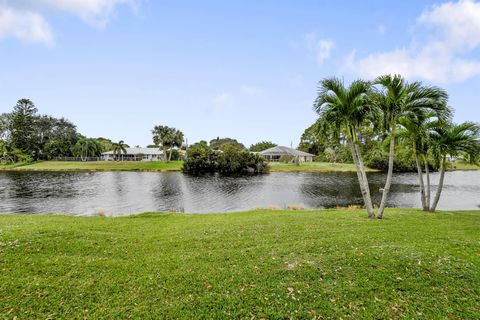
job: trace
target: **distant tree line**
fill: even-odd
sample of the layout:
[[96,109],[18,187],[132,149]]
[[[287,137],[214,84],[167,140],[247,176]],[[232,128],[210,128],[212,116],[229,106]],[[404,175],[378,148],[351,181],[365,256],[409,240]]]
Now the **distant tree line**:
[[40,160],[49,160],[58,157],[77,157],[84,159],[91,157],[98,157],[103,152],[113,149],[114,144],[111,140],[104,138],[89,138],[78,133],[75,124],[64,118],[57,118],[47,115],[38,114],[38,110],[33,102],[28,99],[19,99],[12,112],[0,114],[0,162],[8,163],[33,161]]

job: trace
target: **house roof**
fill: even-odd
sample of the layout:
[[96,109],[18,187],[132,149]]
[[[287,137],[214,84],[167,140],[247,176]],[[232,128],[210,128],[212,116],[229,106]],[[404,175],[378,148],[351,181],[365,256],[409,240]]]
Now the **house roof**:
[[314,156],[313,154],[307,153],[302,151],[287,147],[283,146],[276,146],[262,151],[258,153],[265,156],[280,156],[284,155],[303,156]]
[[[164,151],[162,151],[157,148],[125,148],[126,150],[126,155],[162,155]],[[112,155],[115,153],[112,151],[109,151],[102,153],[102,155]],[[125,153],[120,153],[123,154]]]

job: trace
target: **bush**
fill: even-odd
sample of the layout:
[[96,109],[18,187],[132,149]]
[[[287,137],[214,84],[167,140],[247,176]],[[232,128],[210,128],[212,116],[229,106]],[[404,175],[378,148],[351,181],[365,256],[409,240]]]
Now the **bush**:
[[[395,153],[394,162],[394,172],[416,172],[417,170],[416,164],[413,156],[411,152],[407,150],[400,149]],[[387,171],[388,169],[389,153],[382,150],[374,149],[366,155],[365,160],[365,164],[370,168],[379,170],[383,171]]]
[[279,162],[286,163],[290,163],[294,162],[294,156],[292,155],[283,155],[279,158]]
[[262,157],[244,150],[240,149],[238,145],[228,144],[222,146],[223,151],[215,151],[205,144],[196,144],[188,149],[182,170],[185,173],[196,175],[200,174],[217,172],[223,174],[231,175],[244,174],[256,174],[268,172],[268,166]]

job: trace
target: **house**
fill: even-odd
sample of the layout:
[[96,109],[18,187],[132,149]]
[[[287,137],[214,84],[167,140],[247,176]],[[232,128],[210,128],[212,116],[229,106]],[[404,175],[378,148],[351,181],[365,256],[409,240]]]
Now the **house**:
[[116,160],[125,161],[157,161],[163,159],[163,152],[157,148],[126,148],[126,153],[121,152],[120,154],[110,151],[102,153],[102,157],[101,157],[103,161],[112,161]]
[[273,162],[278,162],[282,156],[292,157],[292,163],[296,158],[300,162],[312,162],[314,155],[312,154],[301,151],[291,148],[283,146],[276,146],[257,153],[268,161]]

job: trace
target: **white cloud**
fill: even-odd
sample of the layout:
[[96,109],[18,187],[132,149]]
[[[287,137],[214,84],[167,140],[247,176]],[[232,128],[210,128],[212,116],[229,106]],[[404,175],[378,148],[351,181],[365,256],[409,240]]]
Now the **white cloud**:
[[121,4],[128,5],[133,9],[135,9],[140,0],[4,0],[0,1],[0,39],[8,37],[13,37],[25,42],[38,42],[50,45],[54,42],[53,32],[45,17],[53,11],[57,11],[74,15],[89,23],[103,28],[108,22],[116,7]]
[[67,12],[75,15],[87,21],[103,27],[108,21],[116,6],[123,4],[130,5],[133,9],[138,1],[134,0],[35,0],[31,0],[32,4],[34,3],[36,7],[51,9]]
[[224,92],[225,93],[217,94],[213,99],[213,101],[212,101],[215,106],[223,106],[229,104],[232,100],[232,96],[230,93]]
[[259,94],[260,93],[260,89],[256,87],[248,85],[242,85],[240,88],[241,92],[246,95],[249,96],[254,96]]
[[306,37],[307,45],[308,49],[315,54],[315,56],[318,66],[322,66],[324,62],[330,58],[332,50],[334,49],[335,45],[333,41],[325,39],[317,39],[316,33],[310,33],[305,36]]
[[480,46],[480,3],[472,0],[461,0],[457,2],[449,2],[431,7],[424,11],[417,19],[416,37],[422,40],[412,41],[410,45],[390,51],[373,53],[365,57],[357,59],[354,52],[345,59],[345,68],[364,77],[372,78],[384,73],[399,73],[407,77],[420,78],[432,81],[445,82],[460,82],[480,74],[480,60],[467,57],[471,52]]
[[53,44],[53,35],[50,27],[43,17],[36,13],[28,11],[26,12],[20,12],[14,9],[0,5],[0,39],[10,36],[21,40],[21,41],[30,43],[39,42],[49,45]]

